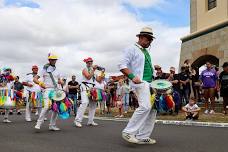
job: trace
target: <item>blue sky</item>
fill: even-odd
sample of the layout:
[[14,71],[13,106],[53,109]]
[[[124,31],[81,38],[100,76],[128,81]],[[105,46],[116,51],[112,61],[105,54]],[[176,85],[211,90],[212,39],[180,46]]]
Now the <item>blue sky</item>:
[[126,9],[137,16],[140,20],[147,21],[158,21],[163,23],[172,27],[189,26],[190,20],[190,7],[189,0],[166,0],[165,3],[162,3],[158,5],[149,7],[150,8],[136,8],[126,3],[123,4]]
[[38,8],[40,7],[40,5],[30,0],[4,0],[4,4],[7,6],[12,6],[23,7]]

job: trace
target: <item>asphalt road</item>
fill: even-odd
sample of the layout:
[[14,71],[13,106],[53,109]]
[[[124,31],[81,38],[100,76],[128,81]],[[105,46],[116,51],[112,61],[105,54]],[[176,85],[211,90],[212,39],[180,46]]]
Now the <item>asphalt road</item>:
[[23,118],[25,116],[9,116],[13,123],[7,124],[0,122],[0,152],[228,152],[228,128],[220,128],[198,127],[183,126],[163,125],[155,125],[155,129],[151,137],[157,140],[157,144],[153,145],[140,145],[130,144],[121,139],[121,131],[125,126],[127,122],[103,121],[97,121],[100,125],[96,127],[91,127],[84,125],[83,128],[76,128],[72,126],[73,119],[63,120],[58,120],[58,125],[62,130],[59,132],[53,132],[48,130],[48,122],[45,122],[40,132],[38,133],[33,129],[35,122],[25,122]]

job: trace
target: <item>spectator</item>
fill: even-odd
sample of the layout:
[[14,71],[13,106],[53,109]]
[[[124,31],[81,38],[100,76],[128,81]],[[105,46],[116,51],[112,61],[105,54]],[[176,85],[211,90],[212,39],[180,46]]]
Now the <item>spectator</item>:
[[220,73],[219,78],[220,94],[222,98],[223,96],[223,113],[226,114],[227,114],[228,102],[228,62],[225,62],[222,67],[223,67],[223,71]]
[[123,102],[124,109],[124,113],[127,113],[129,109],[129,99],[130,87],[128,81],[128,79],[127,79],[124,84],[123,87],[124,91]]
[[[17,115],[21,115],[20,107],[23,103],[23,99],[22,95],[24,91],[24,87],[22,83],[20,82],[19,81],[19,76],[16,76],[14,84],[14,89],[16,92],[16,102],[17,106],[16,104]],[[10,110],[9,114],[13,115],[11,114],[13,114],[13,110]]]
[[180,91],[181,101],[181,105],[186,104],[189,102],[190,90],[190,77],[186,70],[186,69],[183,65],[181,68],[181,73],[179,74],[180,84]]
[[108,85],[106,88],[106,100],[107,114],[110,115],[111,113],[111,97],[110,88]]
[[200,101],[200,87],[199,76],[197,68],[195,68],[195,67],[191,69],[191,75],[190,75],[192,82],[192,88],[194,95],[194,99],[195,97],[196,101]]
[[196,101],[194,97],[191,97],[188,104],[183,107],[182,110],[185,112],[186,120],[197,120],[199,117],[199,113],[200,109],[196,103]]
[[190,60],[188,59],[184,61],[184,66],[187,73],[190,74],[190,66],[191,68]]
[[164,74],[160,66],[159,65],[155,65],[154,67],[156,71],[156,73],[155,80],[162,79],[167,79],[167,76],[165,72]]
[[117,106],[119,113],[116,117],[115,115],[116,119],[117,117],[121,118],[124,117],[123,114],[123,102],[124,98],[123,100],[124,94],[123,80],[121,78],[118,83],[117,92]]
[[[207,68],[201,73],[200,78],[202,85],[204,94],[205,104],[205,109],[206,109],[204,113],[206,114],[211,113],[209,114],[213,114],[215,113],[214,108],[215,110],[215,93],[217,85],[217,81],[218,79],[216,71],[212,68],[212,64],[210,62],[206,62],[206,66]],[[209,98],[211,105],[209,110]]]
[[181,103],[180,98],[180,88],[179,75],[175,73],[175,69],[174,67],[170,67],[170,72],[169,76],[167,80],[171,82],[173,86],[173,89],[174,93],[177,97],[178,98],[173,98],[177,100],[174,100],[175,104],[175,111],[173,111],[177,114],[179,113],[180,105],[180,101]]
[[79,84],[76,80],[76,76],[74,75],[73,74],[72,79],[69,83],[68,81],[68,91],[69,89],[68,97],[73,100],[73,107],[74,115],[76,116],[78,104],[77,101],[77,96],[79,88]]

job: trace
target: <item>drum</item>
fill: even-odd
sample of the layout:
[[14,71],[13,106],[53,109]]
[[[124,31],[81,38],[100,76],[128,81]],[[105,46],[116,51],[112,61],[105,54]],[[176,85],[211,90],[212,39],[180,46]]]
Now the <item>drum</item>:
[[152,82],[151,85],[152,88],[154,93],[157,94],[171,94],[172,92],[172,83],[168,82],[170,81],[164,80],[156,80]]
[[70,117],[69,112],[68,112],[72,105],[72,103],[66,96],[65,92],[61,90],[53,90],[52,92],[51,90],[49,97],[52,102],[51,106],[51,110],[58,113],[59,118],[64,119],[68,119]]
[[96,88],[91,88],[90,91],[90,96],[91,100],[96,102],[100,101],[100,102],[104,100],[105,100],[106,97],[105,94],[104,90]]
[[44,106],[44,102],[42,92],[29,92],[29,97],[30,107],[35,108],[42,108]]
[[6,88],[0,88],[0,107],[6,108],[8,108],[6,109],[11,108],[16,106],[16,102],[14,94],[14,92],[11,88],[11,90],[9,90]]
[[152,97],[151,95],[151,100],[152,106],[154,106],[157,111],[161,113],[170,111],[170,110],[174,109],[175,105],[175,103],[172,94],[172,85],[169,81],[165,80],[156,80],[152,82],[151,85],[153,92]]
[[23,98],[24,96],[23,92],[14,90],[14,94],[13,99],[16,103],[16,106],[19,107],[23,106],[24,104],[24,98]]

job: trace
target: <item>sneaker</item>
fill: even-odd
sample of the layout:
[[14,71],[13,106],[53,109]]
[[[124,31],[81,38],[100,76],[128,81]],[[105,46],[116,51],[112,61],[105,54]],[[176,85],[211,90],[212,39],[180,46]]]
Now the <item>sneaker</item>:
[[18,110],[17,115],[21,115],[23,114],[19,111]]
[[13,121],[7,120],[9,119],[4,119],[3,122],[6,123],[11,123]]
[[47,118],[45,116],[44,121],[47,121]]
[[115,118],[119,118],[120,116],[121,115],[116,115]]
[[143,139],[139,140],[137,144],[155,144],[156,142],[156,140],[149,138],[147,139]]
[[30,117],[29,119],[26,119],[26,122],[31,122],[32,121]]
[[40,130],[40,125],[36,125],[34,128],[37,130]]
[[129,112],[127,111],[123,112],[126,114]]
[[98,124],[94,122],[93,123],[89,123],[86,125],[91,126],[98,126]]
[[135,135],[133,135],[126,133],[123,132],[122,134],[122,138],[127,141],[131,143],[138,143],[138,139],[136,139]]
[[10,110],[9,115],[13,115],[13,111],[11,111]]
[[216,111],[212,110],[211,109],[210,114],[215,114],[215,112]]
[[37,110],[35,114],[35,116],[38,116],[39,115],[38,110]]
[[205,110],[204,113],[204,114],[208,114],[209,112],[209,110]]
[[60,128],[59,128],[55,126],[49,126],[49,130],[52,131],[60,131]]
[[125,115],[120,115],[119,118],[123,118],[124,116]]
[[79,122],[75,121],[74,124],[76,127],[81,128],[82,126],[83,125]]

